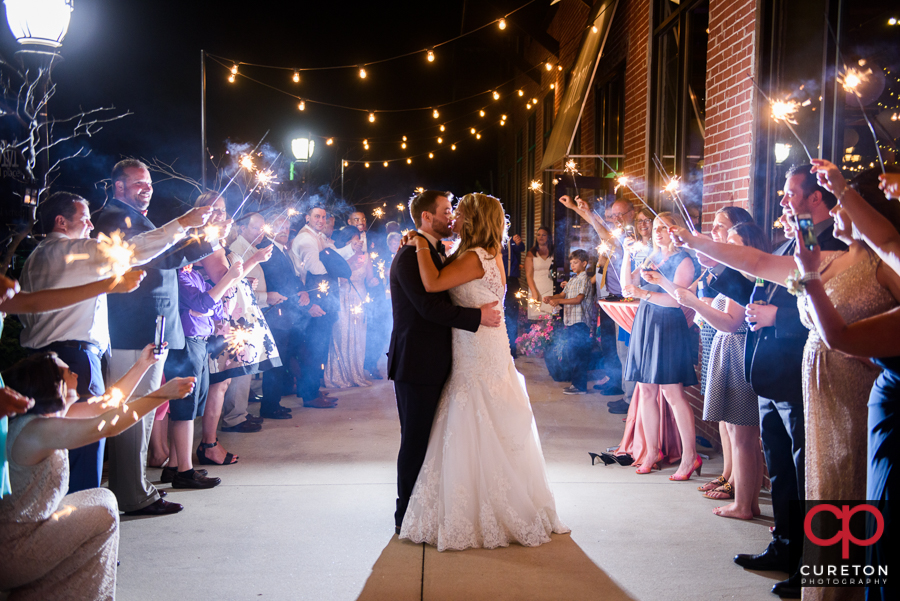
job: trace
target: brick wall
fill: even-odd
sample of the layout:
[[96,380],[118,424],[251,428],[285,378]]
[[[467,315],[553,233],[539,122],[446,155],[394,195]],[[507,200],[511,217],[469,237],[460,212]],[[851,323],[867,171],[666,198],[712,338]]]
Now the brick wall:
[[754,75],[754,64],[756,17],[756,0],[710,0],[709,41],[707,64],[706,132],[703,195],[703,215],[704,231],[709,229],[715,211],[725,206],[732,205],[748,208],[749,204],[753,116],[751,108],[752,85],[749,77]]

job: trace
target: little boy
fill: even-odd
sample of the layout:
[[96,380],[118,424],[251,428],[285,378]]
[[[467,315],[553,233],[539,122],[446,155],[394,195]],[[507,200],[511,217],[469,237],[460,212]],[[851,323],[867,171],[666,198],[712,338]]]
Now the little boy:
[[543,301],[553,306],[563,305],[564,309],[565,340],[572,369],[572,385],[564,389],[563,393],[569,395],[586,395],[587,385],[587,370],[590,358],[591,342],[590,334],[592,326],[593,288],[586,271],[589,262],[587,252],[578,248],[570,254],[569,261],[571,270],[577,275],[567,283],[563,292],[557,295],[544,297]]

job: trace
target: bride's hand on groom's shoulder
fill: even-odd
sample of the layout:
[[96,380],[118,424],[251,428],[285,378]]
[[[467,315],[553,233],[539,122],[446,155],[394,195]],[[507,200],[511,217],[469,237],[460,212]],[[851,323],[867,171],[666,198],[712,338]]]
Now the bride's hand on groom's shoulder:
[[501,312],[497,306],[499,301],[494,301],[480,307],[481,313],[481,318],[480,325],[488,327],[499,327],[503,321]]
[[410,230],[402,236],[401,241],[401,246],[405,245],[416,246],[416,238],[422,237],[414,230]]

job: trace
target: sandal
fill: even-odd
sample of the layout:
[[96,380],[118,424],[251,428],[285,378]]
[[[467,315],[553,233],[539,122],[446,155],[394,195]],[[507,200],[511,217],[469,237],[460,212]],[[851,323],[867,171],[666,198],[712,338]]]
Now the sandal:
[[234,456],[232,453],[228,452],[223,462],[222,463],[218,463],[206,457],[205,452],[208,449],[212,449],[218,445],[218,438],[215,443],[203,443],[201,442],[197,450],[197,455],[198,463],[202,465],[230,465],[238,462],[238,457]]
[[703,485],[698,487],[697,490],[702,492],[711,491],[725,485],[729,481],[723,476],[719,476],[719,477]]
[[734,499],[734,488],[730,483],[726,482],[723,486],[710,491],[705,492],[703,496],[710,499],[717,500],[721,500]]

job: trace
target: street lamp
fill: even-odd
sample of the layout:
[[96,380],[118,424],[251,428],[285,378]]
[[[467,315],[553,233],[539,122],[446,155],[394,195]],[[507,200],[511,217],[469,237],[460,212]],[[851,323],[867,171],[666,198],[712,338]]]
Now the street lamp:
[[45,46],[52,48],[59,48],[67,32],[73,8],[73,0],[4,0],[8,24],[17,41],[24,46],[29,45]]
[[299,138],[292,140],[291,145],[292,152],[296,160],[300,162],[305,162],[309,161],[314,152],[315,147],[315,143],[314,139],[308,138]]

